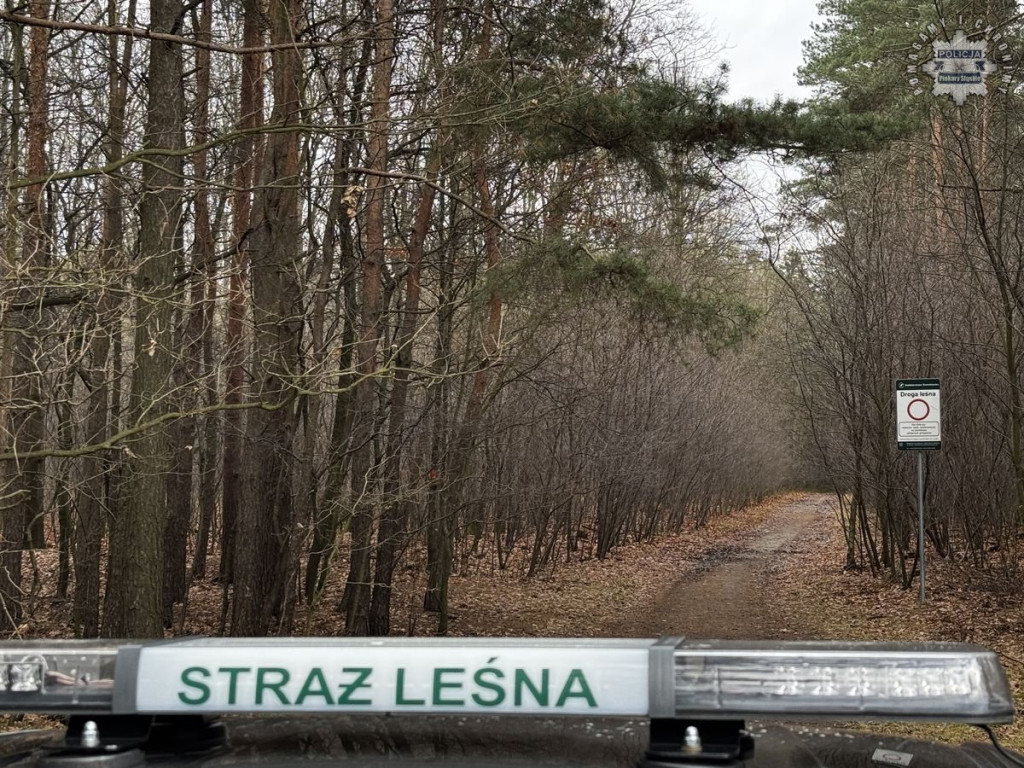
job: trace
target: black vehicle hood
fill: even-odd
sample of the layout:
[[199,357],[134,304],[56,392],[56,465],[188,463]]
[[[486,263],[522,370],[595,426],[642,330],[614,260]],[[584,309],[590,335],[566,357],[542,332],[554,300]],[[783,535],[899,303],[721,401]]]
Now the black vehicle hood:
[[[383,716],[355,717],[342,716],[307,718],[233,718],[229,720],[230,746],[202,755],[148,756],[144,764],[209,768],[258,765],[262,768],[301,764],[311,766],[349,765],[364,768],[402,768],[406,766],[480,766],[484,768],[545,768],[549,766],[638,766],[647,744],[648,722],[640,719],[580,719],[531,717]],[[1011,768],[1012,764],[986,742],[956,746],[806,725],[789,726],[751,724],[756,745],[754,757],[744,764],[750,768],[876,768],[898,765],[909,758],[909,768]],[[54,761],[52,755],[37,748],[60,737],[60,733],[35,731],[0,734],[0,767],[79,768],[74,762]],[[104,768],[102,762],[91,761],[90,768]]]

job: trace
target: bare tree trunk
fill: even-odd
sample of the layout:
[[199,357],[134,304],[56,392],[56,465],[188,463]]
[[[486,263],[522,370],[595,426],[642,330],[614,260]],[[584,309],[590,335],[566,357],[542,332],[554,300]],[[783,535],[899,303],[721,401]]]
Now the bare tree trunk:
[[[75,595],[72,621],[76,632],[83,637],[96,637],[99,632],[100,567],[101,545],[108,520],[113,514],[113,497],[109,492],[112,470],[111,456],[105,451],[84,458],[84,481],[78,500],[78,522],[75,533]],[[119,301],[111,290],[105,290],[97,302],[97,326],[91,339],[90,391],[87,408],[84,439],[88,442],[100,442],[106,438],[111,428],[111,377],[113,370],[109,360],[115,331]],[[108,134],[103,151],[108,163],[117,163],[123,156],[129,66],[132,52],[132,38],[126,38],[122,49],[118,37],[110,36],[107,72],[109,81]],[[100,256],[102,266],[109,275],[115,273],[122,262],[123,222],[123,182],[119,173],[114,172],[107,178],[104,193],[102,240]],[[108,5],[108,23],[113,26],[119,22],[117,3],[112,0]],[[127,25],[134,25],[136,3],[132,0],[128,6]]]
[[453,272],[454,256],[447,247],[439,264],[438,327],[433,370],[438,379],[432,404],[431,448],[428,492],[426,501],[427,523],[427,585],[424,593],[423,610],[441,613],[439,621],[442,633],[447,630],[447,593],[452,564],[452,521],[456,510],[447,503],[456,503],[451,497],[452,479],[450,450],[451,446],[451,380],[444,375],[451,358],[454,319]]
[[[167,448],[170,458],[168,471],[165,477],[167,502],[167,511],[163,535],[162,615],[164,628],[173,627],[173,606],[185,600],[188,533],[192,508],[193,449],[195,441],[195,418],[186,416],[173,422],[167,430]],[[171,376],[175,391],[173,398],[175,409],[185,414],[194,404],[189,383],[195,380],[196,366],[189,358],[194,352],[189,328],[181,328],[189,324],[189,317],[202,307],[191,306],[178,310],[175,350],[181,350],[181,356],[175,361]]]
[[[490,382],[490,370],[500,353],[500,341],[502,310],[502,298],[496,288],[491,288],[488,299],[488,319],[482,345],[482,350],[462,421],[455,438],[444,499],[436,502],[441,505],[438,514],[449,514],[460,505],[458,499],[471,462],[480,421],[484,411]],[[450,542],[444,543],[438,539],[442,534],[439,529],[432,534],[437,540],[433,550],[435,557],[442,560],[432,560],[428,552],[428,583],[425,604],[440,613],[438,633],[445,634],[447,630],[448,612],[447,604],[448,582],[452,569],[451,558],[454,552]],[[494,222],[494,206],[488,181],[484,149],[479,140],[473,150],[475,184],[479,201],[480,211],[484,218],[484,242],[487,267],[493,270],[500,262],[500,251],[498,243],[498,229]],[[492,14],[490,8],[485,13],[478,60],[486,61],[490,58],[492,27]]]
[[[203,417],[203,429],[199,463],[199,524],[191,573],[192,579],[203,579],[207,573],[207,562],[218,499],[218,416],[211,412]],[[203,357],[203,368],[206,373],[204,388],[204,400],[206,407],[211,408],[217,403],[217,380],[213,354],[217,293],[217,266],[211,259],[206,268],[206,294],[204,306],[202,351]]]
[[[304,582],[304,595],[311,604],[323,588],[338,532],[338,508],[341,502],[352,421],[352,386],[355,380],[351,370],[353,355],[355,298],[352,278],[346,277],[342,287],[344,312],[339,366],[340,373],[327,460],[327,479],[322,500],[318,503],[312,476],[309,481],[310,521],[313,529]],[[326,364],[327,347],[323,327],[328,292],[334,266],[334,250],[339,249],[339,271],[346,276],[352,274],[355,261],[352,229],[355,201],[349,168],[355,145],[352,134],[347,131],[337,137],[334,146],[333,190],[331,194],[322,250],[323,267],[314,306],[312,326],[313,344],[318,356]],[[359,103],[363,97],[372,46],[372,40],[364,40],[349,98],[346,68],[343,64],[335,92],[334,114],[339,125],[358,121]],[[321,399],[316,398],[312,410],[319,414]]]
[[[387,447],[385,451],[383,487],[383,510],[379,527],[368,628],[371,635],[387,635],[390,631],[390,615],[393,576],[401,548],[400,536],[404,533],[411,502],[401,494],[403,448],[407,438],[405,427],[407,401],[413,362],[413,353],[419,322],[422,268],[426,238],[430,225],[442,155],[446,144],[447,130],[442,114],[438,121],[434,146],[429,151],[425,175],[427,182],[423,186],[408,246],[405,302],[396,343],[394,383],[392,387]],[[445,0],[436,0],[432,8],[432,45],[439,106],[446,110],[447,86],[444,74],[441,70],[445,6]]]
[[[177,390],[175,401],[182,413],[193,411],[201,404],[205,392],[201,384],[207,374],[203,366],[203,341],[205,336],[207,271],[214,256],[208,190],[204,185],[207,178],[207,151],[201,148],[193,156],[194,175],[199,185],[194,196],[194,238],[190,267],[191,287],[189,304],[181,309],[179,327],[180,353],[175,363],[173,378]],[[197,466],[198,416],[186,416],[177,420],[169,431],[172,438],[172,467],[168,477],[168,519],[165,527],[164,548],[163,605],[165,628],[173,626],[173,606],[185,602],[188,585],[188,540],[193,508],[193,477]],[[192,143],[199,145],[209,139],[210,51],[200,47],[196,52],[195,136]],[[212,15],[209,0],[203,4],[202,18],[198,26],[200,39],[210,39]],[[211,512],[207,511],[205,516],[208,521]]]
[[[241,134],[236,145],[234,192],[232,198],[232,217],[234,253],[230,278],[225,346],[227,358],[225,401],[229,405],[240,405],[244,400],[246,346],[243,325],[246,304],[245,277],[249,262],[251,202],[251,188],[259,166],[256,140],[252,132],[263,123],[263,56],[258,53],[246,53],[242,57],[238,128]],[[223,446],[222,530],[220,572],[221,579],[230,580],[233,571],[234,540],[242,494],[242,466],[241,443],[245,427],[241,410],[229,408],[226,412]],[[263,42],[262,17],[259,5],[255,0],[244,0],[243,45],[247,48],[259,47]]]
[[[350,459],[349,442],[352,434],[354,377],[351,371],[354,347],[354,319],[346,314],[341,343],[339,387],[331,433],[326,482],[322,501],[313,522],[314,528],[307,565],[305,588],[306,599],[310,602],[324,588],[339,526],[339,508],[342,502],[344,482]],[[347,232],[342,238],[348,242],[342,248],[342,263],[351,263],[354,259],[351,240]],[[344,288],[346,309],[355,307],[355,286],[350,281]]]
[[[252,400],[263,405],[251,412],[247,424],[247,455],[244,463],[243,504],[239,512],[234,577],[235,593],[232,632],[239,635],[266,635],[284,604],[292,521],[294,464],[292,453],[296,427],[295,400],[303,319],[299,264],[299,133],[280,129],[270,135],[253,220],[251,263],[253,286],[253,315],[256,343]],[[271,9],[271,44],[282,46],[273,52],[273,83],[274,105],[270,123],[283,128],[301,121],[301,60],[297,50],[286,46],[293,42],[302,17],[301,0],[274,0]]]
[[377,0],[377,15],[375,59],[372,82],[367,164],[365,241],[364,245],[361,320],[357,349],[357,373],[355,419],[353,438],[352,487],[354,510],[351,526],[351,544],[350,567],[342,602],[346,618],[346,634],[366,635],[370,590],[370,565],[373,528],[373,478],[375,471],[373,458],[377,354],[382,306],[382,268],[385,257],[385,240],[384,223],[387,181],[381,174],[387,170],[391,83],[395,51],[395,20],[392,0]]
[[[101,545],[108,520],[113,514],[113,498],[108,492],[112,471],[110,453],[105,451],[83,458],[85,479],[78,497],[78,519],[75,531],[75,589],[72,622],[77,634],[83,637],[96,637],[99,633]],[[109,361],[119,301],[111,290],[105,290],[97,301],[97,326],[91,337],[90,389],[85,420],[85,442],[102,442],[110,432],[111,385],[112,366]],[[107,72],[109,81],[108,133],[103,151],[108,163],[115,163],[123,157],[129,64],[132,52],[132,38],[126,38],[122,49],[118,37],[110,36]],[[104,192],[102,239],[100,255],[101,264],[108,274],[115,273],[122,260],[120,251],[124,237],[123,216],[123,180],[118,172],[107,177]],[[108,5],[108,23],[112,26],[119,22],[117,2],[111,0]],[[127,15],[127,25],[133,26],[135,18],[135,1],[131,0]]]
[[[423,186],[418,210],[409,242],[407,261],[406,292],[401,325],[396,343],[395,371],[390,406],[388,443],[385,453],[383,492],[384,509],[381,516],[377,540],[373,589],[368,619],[368,635],[389,635],[392,582],[410,502],[401,495],[401,483],[403,446],[407,436],[405,430],[406,408],[413,361],[413,349],[419,321],[422,265],[425,241],[435,194],[435,185],[440,165],[441,147],[436,145],[431,151],[426,172],[428,183]],[[440,135],[437,140],[440,146],[444,140]]]
[[[44,461],[41,457],[7,463],[8,484],[4,515],[2,567],[5,572],[0,578],[0,598],[3,602],[0,628],[14,630],[21,618],[21,551],[24,546],[43,547]],[[11,313],[5,319],[17,332],[12,345],[10,408],[7,426],[16,453],[24,453],[40,448],[44,435],[45,410],[41,398],[41,330],[45,322],[45,310],[40,307]],[[48,135],[48,48],[50,33],[45,27],[31,29],[27,93],[26,176],[40,179],[46,172],[46,146]],[[49,247],[46,230],[45,186],[40,182],[26,187],[20,217],[24,223],[20,264],[20,271],[27,283],[20,293],[21,303],[29,305],[37,298],[33,293],[42,289],[43,269],[48,263]],[[37,18],[48,18],[49,0],[34,0],[30,4],[31,15]]]
[[[213,351],[217,288],[217,268],[214,257],[213,228],[211,222],[208,188],[202,188],[197,191],[195,206],[195,246],[193,260],[193,300],[192,333],[196,341],[196,353],[201,355],[202,386],[197,396],[208,407],[213,407],[217,398],[217,378],[214,368]],[[199,524],[191,572],[191,578],[203,578],[206,573],[206,564],[217,499],[217,416],[208,412],[202,418],[203,430],[199,448]],[[209,50],[200,49],[197,53],[197,89],[196,140],[200,143],[209,140],[210,56]],[[213,0],[204,0],[199,28],[200,40],[212,39]],[[195,155],[195,174],[201,183],[208,179],[207,152],[203,149]]]
[[[180,155],[152,154],[143,166],[143,192],[140,208],[139,263],[135,281],[139,294],[135,316],[133,376],[128,410],[130,422],[137,424],[157,417],[167,409],[168,386],[173,360],[173,331],[174,269],[181,251],[182,163]],[[109,552],[110,569],[105,602],[103,632],[106,637],[153,637],[162,635],[162,586],[163,538],[166,515],[166,474],[170,464],[165,430],[155,427],[142,433],[132,445],[123,487],[126,493],[124,507],[113,521]],[[150,48],[145,146],[154,149],[179,150],[183,145],[183,70],[180,44],[153,39]],[[150,5],[151,29],[161,32],[173,32],[182,12],[181,0],[157,0]]]
[[[0,619],[0,629],[9,630],[17,627],[18,617],[10,611],[17,610],[21,600],[21,541],[23,537],[23,522],[6,499],[12,470],[6,465],[2,474],[4,499],[0,511],[2,518],[0,525]],[[25,75],[24,68],[23,28],[15,25],[11,30],[11,89],[3,95],[8,98],[11,121],[6,172],[9,179],[17,176],[21,155],[23,124],[23,107],[21,82]],[[0,352],[0,408],[2,408],[3,428],[0,433],[5,451],[14,448],[10,424],[13,415],[10,410],[12,386],[13,348],[17,335],[7,330],[0,338],[2,345]],[[13,223],[19,220],[18,199],[17,194],[8,194],[6,210],[7,235],[4,246],[8,261],[15,262],[18,232]],[[6,323],[6,315],[0,315],[0,319]]]
[[[74,496],[72,492],[69,463],[65,463],[61,475],[57,480],[53,503],[58,516],[58,571],[57,598],[63,602],[67,600],[71,574],[71,556],[74,538]],[[65,371],[57,390],[57,430],[58,444],[61,449],[70,450],[74,445],[73,395],[74,391],[75,372],[70,369]]]
[[[42,339],[38,334],[47,321],[47,313],[40,309],[37,314],[26,312],[28,333],[20,341],[32,347],[19,354],[21,344],[16,344],[13,401],[17,404],[21,399],[18,389],[24,380],[26,402],[31,404],[23,425],[24,435],[15,434],[16,445],[24,438],[20,451],[41,448],[45,434],[45,407],[41,395],[42,386],[40,361],[36,358],[42,350]],[[28,91],[27,176],[37,178],[45,175],[47,164],[46,149],[49,133],[48,106],[48,63],[49,30],[37,27],[31,31]],[[25,231],[22,265],[31,277],[35,270],[50,265],[50,249],[44,184],[38,184],[26,189]],[[45,459],[39,458],[24,461],[20,470],[25,494],[23,505],[26,528],[26,545],[32,549],[45,547],[44,516]],[[30,4],[32,16],[45,19],[51,10],[49,0],[35,0]],[[46,279],[40,274],[37,279],[42,286]],[[19,371],[19,364],[26,364],[24,371]]]

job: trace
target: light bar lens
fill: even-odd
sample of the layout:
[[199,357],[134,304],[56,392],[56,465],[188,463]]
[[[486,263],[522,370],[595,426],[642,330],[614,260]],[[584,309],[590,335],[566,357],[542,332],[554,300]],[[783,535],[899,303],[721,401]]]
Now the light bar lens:
[[877,644],[708,642],[684,641],[675,650],[675,697],[677,714],[729,717],[840,717],[996,723],[1013,720],[1013,704],[1008,684],[996,654],[976,646],[929,643],[910,645]]
[[660,640],[358,639],[176,639],[143,644],[90,641],[16,641],[0,643],[0,711],[66,713],[268,712],[272,711],[399,712],[427,711],[626,715],[648,714],[656,718],[788,718],[928,720],[987,724],[1013,721],[1010,687],[996,655],[981,647],[960,644],[782,643],[731,641]]
[[0,644],[0,710],[61,712],[72,711],[108,711],[111,707],[115,667],[118,650],[117,645],[85,641],[59,641],[48,640],[16,642]]

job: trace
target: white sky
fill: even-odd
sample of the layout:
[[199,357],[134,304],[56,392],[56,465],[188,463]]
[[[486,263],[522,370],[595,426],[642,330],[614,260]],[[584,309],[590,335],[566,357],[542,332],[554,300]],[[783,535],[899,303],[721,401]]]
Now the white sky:
[[817,0],[688,0],[689,5],[708,29],[724,47],[720,58],[730,63],[729,98],[734,99],[748,97],[768,102],[777,94],[790,98],[807,98],[811,93],[797,85],[796,70],[802,62],[802,41],[811,36],[810,23],[817,18]]

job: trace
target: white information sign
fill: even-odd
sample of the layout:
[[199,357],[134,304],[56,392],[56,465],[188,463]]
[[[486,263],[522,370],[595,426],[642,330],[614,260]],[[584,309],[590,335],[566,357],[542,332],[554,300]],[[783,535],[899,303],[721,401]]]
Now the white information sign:
[[899,379],[896,383],[897,440],[899,450],[939,450],[941,443],[940,383],[938,379]]
[[474,712],[642,715],[648,714],[648,648],[556,647],[479,646],[447,647],[345,646],[326,643],[301,648],[253,644],[242,648],[175,644],[143,648],[140,652],[135,704],[139,712],[376,712]]

